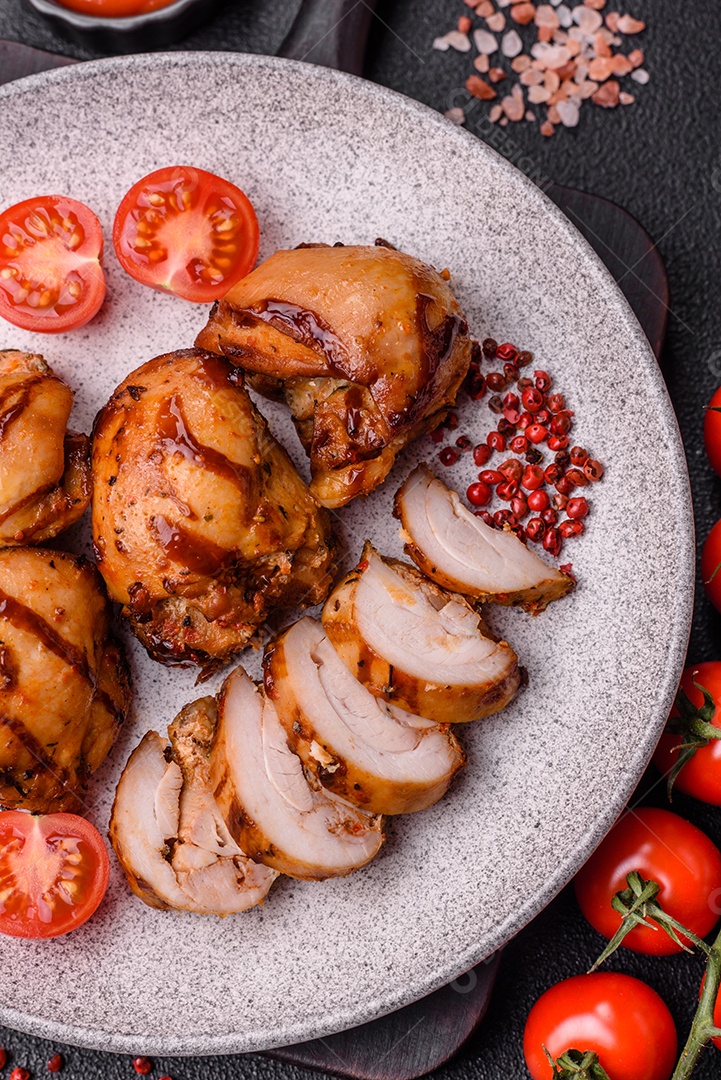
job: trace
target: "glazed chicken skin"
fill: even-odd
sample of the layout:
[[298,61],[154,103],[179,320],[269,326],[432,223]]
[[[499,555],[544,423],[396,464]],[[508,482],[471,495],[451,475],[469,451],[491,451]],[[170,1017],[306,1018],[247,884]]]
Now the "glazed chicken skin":
[[133,631],[154,659],[167,663],[200,664],[205,676],[242,648],[274,607],[313,604],[323,599],[330,588],[331,538],[327,512],[317,505],[284,450],[275,441],[242,385],[242,374],[225,359],[196,349],[162,355],[132,373],[117,389],[96,420],[93,448],[93,536],[98,565],[113,599],[120,603]]
[[343,506],[359,494],[368,494],[385,479],[399,451],[413,439],[436,426],[453,403],[470,364],[471,344],[464,318],[445,277],[416,259],[379,242],[374,246],[303,245],[295,250],[279,250],[239,283],[212,309],[210,320],[197,339],[197,346],[222,353],[249,373],[250,385],[269,396],[286,397],[300,437],[310,459],[312,476],[311,490],[321,503],[332,508]]
[[105,758],[130,707],[131,694],[129,676],[122,648],[109,632],[111,612],[101,578],[90,561],[68,554],[32,548],[10,548],[0,551],[0,806],[37,812],[80,810],[89,777]]
[[13,350],[0,350],[0,546],[36,544],[49,540],[78,520],[90,503],[89,439],[84,435],[66,431],[73,401],[73,392],[52,370],[40,356]]

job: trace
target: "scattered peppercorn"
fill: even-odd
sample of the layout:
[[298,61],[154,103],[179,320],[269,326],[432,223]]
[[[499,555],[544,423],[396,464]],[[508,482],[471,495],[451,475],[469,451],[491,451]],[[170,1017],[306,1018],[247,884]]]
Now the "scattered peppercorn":
[[30,1080],[31,1074],[29,1070],[22,1067],[17,1067],[12,1070],[9,1076],[8,1080]]
[[152,1070],[152,1062],[146,1057],[136,1057],[133,1061],[133,1068],[138,1075],[148,1075]]
[[49,1060],[47,1064],[47,1071],[51,1073],[57,1073],[62,1070],[64,1063],[62,1055],[59,1053],[55,1053]]

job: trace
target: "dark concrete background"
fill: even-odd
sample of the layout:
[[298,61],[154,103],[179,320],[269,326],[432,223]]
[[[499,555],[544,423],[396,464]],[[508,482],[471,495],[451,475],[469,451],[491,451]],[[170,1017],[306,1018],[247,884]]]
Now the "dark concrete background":
[[[657,241],[671,280],[671,315],[663,368],[679,418],[691,470],[699,547],[721,511],[721,483],[705,460],[701,437],[703,406],[721,380],[721,304],[716,300],[721,276],[721,127],[719,113],[721,7],[716,0],[629,0],[618,8],[648,21],[648,29],[640,40],[652,81],[637,89],[637,104],[612,112],[585,105],[579,127],[544,141],[533,125],[512,125],[505,154],[531,158],[533,174],[609,197],[634,214]],[[521,1049],[523,1022],[534,1000],[553,982],[586,969],[599,950],[599,939],[581,917],[569,889],[508,946],[488,1016],[471,1045],[449,1066],[435,1074],[445,1080],[521,1080],[526,1076]],[[432,38],[446,31],[465,10],[462,0],[380,0],[368,52],[366,76],[440,109],[447,108],[449,91],[461,85],[470,70],[469,56],[431,51]],[[212,24],[186,41],[181,47],[274,53],[298,8],[297,0],[231,0]],[[701,973],[701,960],[685,956],[654,960],[626,953],[615,957],[611,966],[643,978],[662,994],[674,1014],[682,1039],[689,1027]],[[224,1080],[231,1077],[297,1080],[311,1075],[255,1057],[157,1060],[153,1075],[169,1074],[176,1080]],[[94,55],[62,42],[18,0],[0,0],[0,36],[84,58]],[[69,1080],[117,1080],[134,1076],[129,1058],[67,1048],[64,1075]],[[721,658],[721,619],[698,589],[689,661]],[[14,1060],[42,1076],[50,1053],[61,1048],[0,1028],[0,1040]],[[721,812],[678,795],[673,806],[721,844]],[[721,1055],[710,1047],[697,1072],[698,1080],[708,1080],[721,1074]],[[642,783],[645,800],[663,806],[663,792],[652,769]],[[634,373],[630,369],[624,392],[632,411]],[[664,487],[664,476],[648,476],[649,486]]]

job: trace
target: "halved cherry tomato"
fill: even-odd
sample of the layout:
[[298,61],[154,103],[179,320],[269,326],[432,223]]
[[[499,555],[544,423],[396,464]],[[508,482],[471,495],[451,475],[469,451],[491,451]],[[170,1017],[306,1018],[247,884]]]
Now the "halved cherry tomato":
[[74,11],[99,17],[123,17],[153,11],[170,5],[176,0],[59,0],[62,6]]
[[0,815],[0,933],[23,938],[51,938],[67,933],[84,923],[96,910],[106,892],[109,873],[109,858],[104,842],[96,829],[82,817],[66,813],[37,816],[18,811],[2,811]]
[[721,475],[721,386],[713,395],[704,416],[704,440],[706,451],[712,466],[717,474]]
[[[658,901],[664,910],[701,938],[715,926],[721,912],[721,853],[703,832],[679,816],[666,810],[643,807],[627,812],[614,827],[575,878],[576,895],[583,914],[595,929],[610,939],[621,924],[621,915],[610,906],[616,892],[626,888],[626,875],[637,869],[645,880],[655,880],[660,886]],[[681,950],[664,931],[638,926],[624,938],[623,945],[633,951],[655,955],[667,955]]]
[[712,528],[704,544],[701,561],[701,575],[704,588],[713,605],[721,611],[721,519]]
[[524,1053],[527,1066],[534,1080],[551,1080],[551,1067],[543,1049],[547,1048],[554,1060],[570,1049],[595,1052],[611,1080],[668,1080],[674,1068],[677,1046],[677,1036],[673,1019],[666,1005],[657,993],[643,982],[627,975],[609,972],[571,977],[553,986],[540,997],[529,1014],[524,1031]]
[[101,307],[105,294],[105,280],[100,263],[103,247],[101,226],[95,214],[85,204],[63,196],[52,195],[28,199],[9,208],[0,214],[0,316],[16,326],[35,332],[58,333],[78,328],[92,319]]
[[[721,739],[711,739],[707,745],[699,747],[677,775],[674,781],[674,788],[712,805],[721,806]],[[721,661],[712,661],[686,668],[683,673],[680,686],[694,706],[701,708],[704,703],[704,696],[694,683],[705,688],[714,700],[716,711],[709,721],[715,728],[721,728]],[[684,739],[681,734],[663,733],[653,757],[654,763],[664,777],[668,775],[678,760],[678,748]],[[670,714],[674,719],[680,715],[675,705]]]
[[208,172],[188,166],[162,168],[137,182],[121,200],[114,223],[113,239],[118,259],[125,270],[141,283],[162,291],[172,292],[192,302],[205,303],[218,299],[253,268],[258,254],[259,230],[256,215],[246,195],[231,183]]

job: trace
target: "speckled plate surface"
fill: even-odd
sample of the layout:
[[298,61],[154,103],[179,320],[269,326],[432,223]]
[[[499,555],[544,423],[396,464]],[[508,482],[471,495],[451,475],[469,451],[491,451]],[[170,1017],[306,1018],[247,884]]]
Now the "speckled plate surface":
[[[263,908],[224,920],[149,910],[131,896],[115,866],[109,895],[94,919],[68,938],[45,943],[0,940],[0,1024],[104,1050],[191,1054],[256,1050],[315,1037],[369,1020],[426,994],[470,967],[517,932],[569,879],[619,814],[656,743],[683,665],[693,596],[693,537],[687,471],[676,423],[657,364],[622,295],[582,238],[530,182],[483,144],[419,104],[352,77],[287,61],[229,54],[176,54],[95,62],[24,80],[0,91],[1,202],[6,206],[36,193],[61,192],[86,202],[97,212],[109,239],[115,207],[130,183],[158,166],[182,161],[225,175],[245,189],[255,203],[262,228],[262,254],[303,241],[372,242],[378,235],[439,267],[448,267],[473,333],[511,340],[533,350],[538,366],[549,369],[578,417],[574,435],[606,463],[607,479],[595,488],[588,534],[566,548],[580,582],[577,592],[534,620],[516,611],[494,611],[493,626],[513,643],[529,673],[530,685],[504,713],[463,730],[470,765],[445,799],[429,811],[389,822],[387,845],[372,865],[351,878],[313,885],[281,879]],[[40,338],[4,325],[0,345],[40,351],[77,391],[74,425],[88,431],[96,412],[125,373],[160,352],[189,346],[205,319],[205,310],[146,289],[124,276],[107,244],[108,300],[98,319],[75,334]],[[162,730],[194,692],[194,672],[162,669],[129,640],[136,685],[136,714],[92,785],[89,815],[104,831],[117,777],[131,749],[148,726]],[[401,554],[391,510],[392,494],[413,464],[437,450],[427,439],[403,454],[383,489],[343,510],[336,519],[352,559],[367,535],[385,553]],[[303,471],[306,464],[283,408],[261,405]],[[487,407],[463,400],[460,430],[480,436],[489,428]],[[464,489],[475,473],[467,457],[443,477]],[[84,551],[88,538],[81,526],[69,544]],[[257,675],[260,658],[252,652],[246,666]]]

